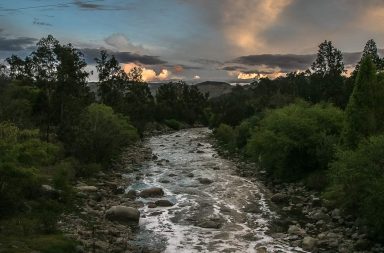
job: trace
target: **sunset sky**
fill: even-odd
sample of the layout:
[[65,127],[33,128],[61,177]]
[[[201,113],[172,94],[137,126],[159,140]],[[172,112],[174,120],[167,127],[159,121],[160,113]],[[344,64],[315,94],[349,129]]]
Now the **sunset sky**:
[[348,68],[359,59],[359,54],[367,40],[373,38],[377,43],[379,48],[384,48],[384,1],[380,0],[191,0],[70,0],[66,1],[50,0],[6,0],[0,2],[0,58],[3,59],[13,54],[24,56],[30,53],[39,38],[51,34],[63,43],[71,43],[84,52],[90,69],[94,68],[94,59],[100,49],[107,49],[116,56],[126,71],[137,64],[144,68],[143,76],[148,81],[156,81],[172,79],[182,79],[191,81],[220,80],[234,82],[261,76],[276,77],[287,72],[306,69],[314,59],[318,44],[325,40],[332,40],[335,46],[344,52],[344,59]]

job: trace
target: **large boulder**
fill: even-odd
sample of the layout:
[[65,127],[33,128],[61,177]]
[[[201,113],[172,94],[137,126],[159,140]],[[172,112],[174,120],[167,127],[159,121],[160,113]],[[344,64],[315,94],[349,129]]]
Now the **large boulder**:
[[157,187],[153,187],[151,188],[145,189],[140,192],[139,196],[143,198],[154,197],[159,197],[164,196],[164,192],[162,188]]
[[116,221],[126,223],[132,223],[137,224],[139,221],[140,217],[140,213],[138,209],[132,207],[122,206],[113,206],[107,210],[106,213],[106,218],[111,221]]

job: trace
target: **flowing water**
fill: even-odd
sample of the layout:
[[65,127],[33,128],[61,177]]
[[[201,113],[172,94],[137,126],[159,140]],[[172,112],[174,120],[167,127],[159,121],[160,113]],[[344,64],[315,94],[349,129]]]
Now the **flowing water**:
[[176,205],[169,207],[148,208],[147,203],[159,199],[141,199],[145,204],[141,211],[140,229],[138,233],[136,243],[140,243],[163,252],[261,252],[265,249],[269,252],[304,252],[298,248],[289,247],[284,241],[274,239],[267,235],[271,219],[276,218],[276,214],[270,209],[265,198],[261,185],[236,175],[234,171],[235,165],[230,161],[220,157],[208,141],[209,130],[205,128],[195,128],[150,138],[147,143],[151,148],[153,153],[157,155],[158,159],[153,161],[149,161],[140,168],[140,172],[143,176],[139,179],[129,189],[140,190],[151,187],[162,187],[166,195],[161,199],[168,199]]

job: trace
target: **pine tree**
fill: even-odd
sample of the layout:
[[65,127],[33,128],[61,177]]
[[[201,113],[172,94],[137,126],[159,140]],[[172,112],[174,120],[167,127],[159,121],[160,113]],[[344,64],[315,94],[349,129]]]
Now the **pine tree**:
[[346,120],[342,137],[344,144],[352,148],[356,147],[360,140],[376,133],[380,130],[379,127],[380,116],[378,112],[378,107],[384,95],[378,85],[376,71],[376,67],[371,57],[369,56],[363,59],[355,81],[354,88],[346,109]]

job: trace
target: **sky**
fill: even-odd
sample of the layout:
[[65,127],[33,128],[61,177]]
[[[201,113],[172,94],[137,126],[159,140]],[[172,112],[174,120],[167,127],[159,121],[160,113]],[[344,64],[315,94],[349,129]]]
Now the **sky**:
[[[289,72],[307,69],[314,59],[319,44],[325,40],[331,40],[335,46],[343,52],[346,66],[351,69],[360,57],[360,53],[369,39],[374,39],[380,48],[384,48],[384,1],[380,0],[198,0],[19,0],[15,1],[4,0],[0,2],[0,60],[15,54],[23,57],[29,54],[38,40],[51,34],[63,44],[71,43],[85,54],[89,70],[94,70],[94,58],[98,56],[99,50],[105,49],[119,60],[124,70],[128,71],[135,66],[142,66],[144,80],[151,82],[178,79],[194,82],[210,80],[236,82],[263,77],[275,78]],[[96,73],[89,80],[96,81]]]

